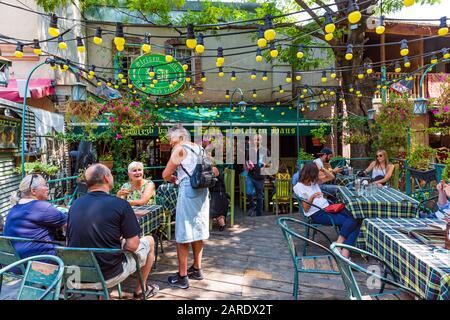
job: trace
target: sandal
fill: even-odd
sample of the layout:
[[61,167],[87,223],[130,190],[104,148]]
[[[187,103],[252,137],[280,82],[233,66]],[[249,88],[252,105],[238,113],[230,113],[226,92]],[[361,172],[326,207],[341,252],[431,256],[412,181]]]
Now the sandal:
[[[146,300],[156,295],[159,291],[159,286],[156,284],[152,284],[154,285],[147,285],[145,293],[145,300]],[[141,299],[142,297],[142,292],[140,293],[133,293],[133,298],[136,299]]]

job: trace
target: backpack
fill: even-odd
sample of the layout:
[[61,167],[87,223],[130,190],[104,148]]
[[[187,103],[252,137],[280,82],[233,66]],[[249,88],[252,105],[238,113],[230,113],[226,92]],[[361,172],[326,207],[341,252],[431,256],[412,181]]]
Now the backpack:
[[189,176],[191,185],[193,189],[206,188],[211,188],[215,186],[217,179],[212,170],[212,164],[210,160],[204,153],[203,149],[197,154],[192,148],[182,145],[192,151],[197,157],[197,163],[191,176],[181,163],[180,165],[184,172]]

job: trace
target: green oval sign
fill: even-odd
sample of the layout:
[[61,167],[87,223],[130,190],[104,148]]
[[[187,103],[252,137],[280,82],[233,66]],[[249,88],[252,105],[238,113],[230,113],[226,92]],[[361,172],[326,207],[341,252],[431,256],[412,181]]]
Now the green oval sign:
[[[162,96],[171,94],[179,90],[185,82],[185,72],[180,63],[175,59],[170,63],[165,62],[165,56],[160,54],[147,54],[136,58],[132,63],[129,70],[129,77],[134,86],[148,94]],[[155,75],[151,77],[152,68]],[[143,82],[145,85],[145,90],[142,86]]]

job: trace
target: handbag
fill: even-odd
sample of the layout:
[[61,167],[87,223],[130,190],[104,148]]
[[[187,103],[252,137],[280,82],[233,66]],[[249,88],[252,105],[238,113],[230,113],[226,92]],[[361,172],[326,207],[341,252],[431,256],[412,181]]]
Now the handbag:
[[345,204],[343,203],[335,203],[337,204],[332,204],[328,206],[323,209],[325,212],[335,214],[340,212],[341,211],[345,208]]

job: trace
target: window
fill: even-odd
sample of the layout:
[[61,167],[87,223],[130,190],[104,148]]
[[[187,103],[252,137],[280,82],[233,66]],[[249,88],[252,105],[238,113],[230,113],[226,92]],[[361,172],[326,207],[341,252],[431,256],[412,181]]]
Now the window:
[[133,60],[142,55],[141,41],[136,38],[130,38],[132,39],[127,38],[125,45],[124,50],[121,52],[116,51],[114,55],[114,66],[115,70],[114,74],[114,78],[117,79],[117,75],[119,70],[121,70],[126,78],[128,75],[128,70],[130,67]]

